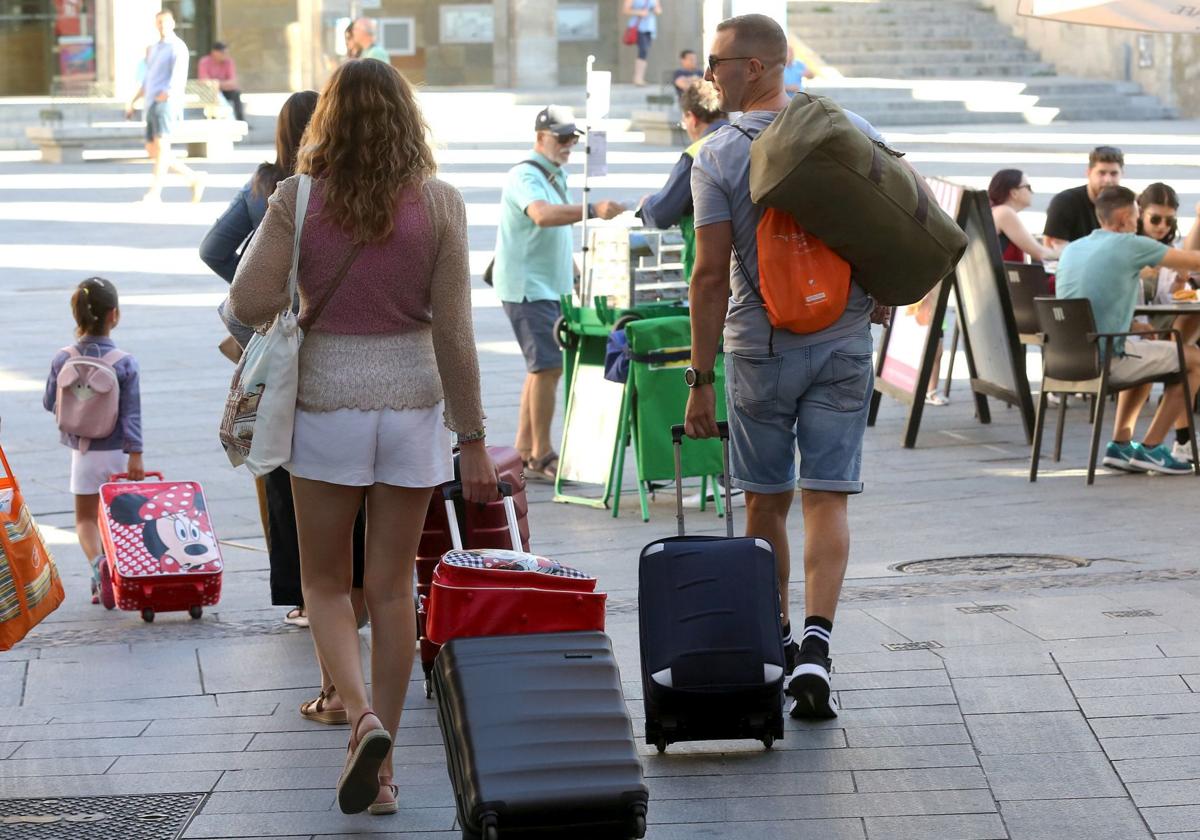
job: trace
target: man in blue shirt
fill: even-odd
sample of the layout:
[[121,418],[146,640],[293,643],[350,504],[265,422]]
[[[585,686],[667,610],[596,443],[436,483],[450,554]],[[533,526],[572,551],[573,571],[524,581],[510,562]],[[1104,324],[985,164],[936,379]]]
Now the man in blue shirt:
[[[1133,323],[1134,311],[1141,293],[1139,274],[1142,268],[1163,266],[1182,271],[1200,271],[1200,252],[1174,249],[1148,237],[1137,235],[1136,194],[1123,186],[1104,187],[1094,202],[1101,228],[1068,244],[1061,256],[1056,276],[1056,294],[1060,299],[1087,298],[1091,304],[1098,333],[1152,331],[1149,326]],[[1188,464],[1175,458],[1164,439],[1171,426],[1187,416],[1181,384],[1169,385],[1141,444],[1132,440],[1136,418],[1150,391],[1150,384],[1125,391],[1119,399],[1113,440],[1109,443],[1103,463],[1114,468],[1129,471],[1186,474],[1192,471]],[[1109,380],[1117,386],[1179,371],[1177,344],[1169,340],[1136,339],[1131,341],[1115,340]],[[1200,347],[1184,347],[1185,369],[1193,395],[1200,380]]]
[[[563,168],[581,134],[569,109],[551,105],[538,113],[535,121],[536,141],[532,155],[511,169],[501,197],[501,212],[492,277],[495,290],[508,316],[528,367],[521,397],[516,446],[526,464],[526,476],[548,480],[556,478],[558,456],[553,449],[550,435],[562,362],[553,330],[560,313],[560,298],[573,292],[574,273],[572,224],[582,220],[585,207],[568,202],[566,173]],[[625,210],[618,202],[605,200],[587,206],[588,217],[611,219]]]
[[784,87],[789,98],[803,90],[804,80],[813,78],[815,74],[804,62],[796,59],[794,49],[789,43],[787,54],[787,62],[784,68]]
[[126,119],[132,118],[135,103],[144,96],[145,104],[146,136],[145,146],[153,165],[152,185],[143,200],[149,202],[161,201],[162,181],[170,169],[187,179],[191,187],[193,203],[200,201],[204,187],[204,174],[195,171],[173,158],[170,148],[170,135],[175,122],[183,118],[184,99],[188,72],[189,53],[186,44],[174,34],[175,22],[172,11],[164,10],[157,13],[155,21],[161,39],[147,53],[145,78],[125,111]]

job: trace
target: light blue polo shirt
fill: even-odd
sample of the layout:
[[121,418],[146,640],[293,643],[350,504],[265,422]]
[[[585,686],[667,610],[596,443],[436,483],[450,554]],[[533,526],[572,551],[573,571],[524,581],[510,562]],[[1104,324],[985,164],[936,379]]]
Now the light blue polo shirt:
[[[1057,268],[1055,286],[1056,296],[1064,299],[1087,298],[1091,303],[1098,333],[1129,332],[1141,292],[1140,269],[1160,264],[1169,250],[1168,246],[1148,237],[1135,234],[1106,231],[1101,229],[1071,243],[1064,249]],[[1113,346],[1117,354],[1124,355],[1124,339],[1118,339]]]
[[[568,204],[541,171],[528,163],[521,163],[511,169],[501,197],[501,211],[493,271],[494,288],[501,301],[512,302],[547,300],[558,300],[562,295],[571,293],[573,286],[573,238],[571,225],[540,227],[524,212],[535,200],[557,205]],[[566,195],[566,172],[539,152],[531,152],[529,159],[538,161],[553,177]]]

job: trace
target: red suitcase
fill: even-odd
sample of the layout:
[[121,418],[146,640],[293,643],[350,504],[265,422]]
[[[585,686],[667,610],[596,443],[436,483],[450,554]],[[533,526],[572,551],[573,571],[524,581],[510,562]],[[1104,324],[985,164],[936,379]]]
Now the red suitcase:
[[[455,638],[536,633],[603,631],[606,594],[595,591],[598,580],[582,572],[530,553],[499,548],[464,549],[454,516],[450,515],[450,529],[454,549],[447,553],[435,568],[428,608],[426,631],[429,641],[440,646]],[[502,499],[510,532],[508,541],[511,545],[519,540],[518,523],[509,485],[502,483]],[[440,488],[448,513],[454,513],[454,497],[461,492],[460,485],[452,484]]]
[[202,489],[196,481],[163,481],[161,473],[146,473],[160,480],[139,482],[120,481],[125,475],[113,475],[111,481],[101,486],[101,533],[107,561],[101,564],[101,596],[106,607],[140,612],[144,621],[152,622],[156,612],[187,611],[194,620],[201,617],[203,607],[217,605],[220,596],[223,562]]
[[[418,629],[427,697],[432,697],[431,676],[433,661],[440,647],[429,640],[425,633],[426,607],[431,588],[434,569],[444,554],[453,549],[452,541],[442,494],[435,491],[430,503],[416,560]],[[465,543],[468,548],[493,547],[512,547],[502,500],[485,506],[464,504],[457,512],[459,524],[465,532]],[[510,447],[488,447],[488,451],[498,468],[500,480],[512,486],[514,503],[522,539],[521,550],[529,551],[528,501],[526,494],[522,459],[518,451]]]

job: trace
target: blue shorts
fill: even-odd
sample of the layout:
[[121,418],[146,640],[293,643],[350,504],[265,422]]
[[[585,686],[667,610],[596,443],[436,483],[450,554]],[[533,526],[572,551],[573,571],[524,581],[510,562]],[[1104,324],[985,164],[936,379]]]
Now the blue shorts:
[[561,313],[560,303],[556,300],[526,300],[521,302],[502,301],[503,308],[509,319],[529,372],[534,373],[546,370],[561,369],[563,365],[563,355],[555,337],[555,328]]
[[171,133],[175,121],[177,117],[172,106],[169,101],[151,101],[145,111],[146,131],[146,141],[153,141],[161,137],[168,137]]
[[[726,352],[726,389],[731,442],[731,472],[733,485],[750,492],[771,494],[800,489],[852,494],[862,492],[861,457],[870,399],[873,387],[872,338],[868,331],[769,356],[755,356]],[[799,482],[796,478],[796,450],[800,454]]]

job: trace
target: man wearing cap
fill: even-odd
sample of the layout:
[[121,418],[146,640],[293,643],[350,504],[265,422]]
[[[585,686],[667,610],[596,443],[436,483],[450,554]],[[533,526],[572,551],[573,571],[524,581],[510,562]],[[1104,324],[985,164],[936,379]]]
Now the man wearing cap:
[[[572,224],[582,220],[585,207],[568,201],[565,165],[581,135],[570,109],[552,105],[539,112],[535,121],[536,140],[532,154],[510,170],[501,200],[501,215],[491,280],[512,326],[528,368],[520,403],[516,447],[525,461],[527,477],[552,481],[556,477],[558,457],[552,447],[550,434],[562,364],[561,352],[555,340],[554,325],[560,314],[560,296],[572,293],[574,273]],[[622,204],[606,200],[587,205],[588,218],[612,219],[624,210]]]
[[243,106],[240,97],[240,85],[238,81],[235,64],[228,52],[227,44],[216,40],[207,55],[199,59],[197,75],[200,80],[216,80],[222,95],[232,106],[236,120],[242,121],[244,117]]

